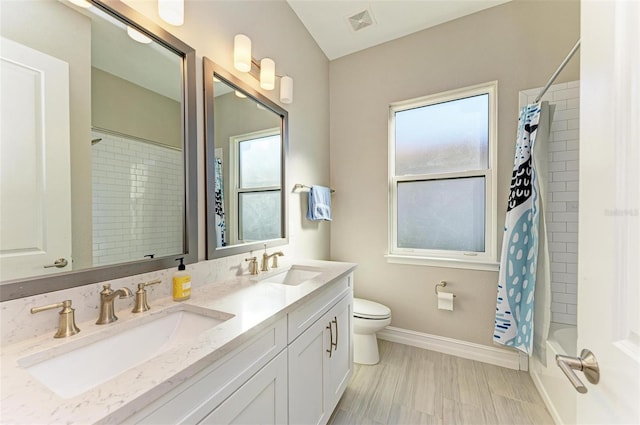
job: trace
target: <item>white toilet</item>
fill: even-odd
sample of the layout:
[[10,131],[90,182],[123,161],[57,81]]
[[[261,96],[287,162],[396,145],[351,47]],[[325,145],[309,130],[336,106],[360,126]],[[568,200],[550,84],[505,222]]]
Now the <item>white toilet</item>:
[[376,332],[389,325],[391,321],[391,311],[387,306],[368,300],[357,298],[353,298],[354,330],[354,362],[367,365],[373,365],[379,363],[379,354],[376,336]]

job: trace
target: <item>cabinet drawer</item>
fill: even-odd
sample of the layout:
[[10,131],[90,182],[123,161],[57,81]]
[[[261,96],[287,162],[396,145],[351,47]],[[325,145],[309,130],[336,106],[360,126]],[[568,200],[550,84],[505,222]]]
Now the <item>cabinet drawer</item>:
[[179,387],[154,402],[145,409],[126,422],[130,423],[165,424],[193,423],[198,422],[235,391],[245,382],[286,347],[286,316],[268,328],[221,359],[197,374]]
[[288,314],[288,343],[294,340],[343,297],[348,293],[352,291],[352,273],[346,276],[328,284],[324,291]]

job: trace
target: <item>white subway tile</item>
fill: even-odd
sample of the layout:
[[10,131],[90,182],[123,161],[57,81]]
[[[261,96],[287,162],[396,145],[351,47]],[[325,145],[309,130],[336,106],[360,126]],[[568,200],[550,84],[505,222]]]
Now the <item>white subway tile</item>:
[[579,110],[576,108],[572,109],[568,109],[559,111],[557,110],[554,116],[554,119],[559,120],[563,120],[578,119],[579,117]]
[[563,303],[552,302],[551,305],[551,311],[554,313],[566,313],[567,311],[567,305]]
[[565,90],[558,90],[554,92],[553,93],[553,97],[554,101],[559,100],[563,100],[575,98],[579,96],[579,88],[569,88]]
[[573,253],[572,253],[553,252],[555,253],[552,253],[552,260],[555,261],[569,263],[576,263],[577,261],[577,254]]
[[577,325],[577,319],[576,315],[565,314],[559,313],[552,313],[552,321],[556,323],[560,323],[572,325]]
[[553,175],[553,180],[554,182],[559,181],[574,181],[578,180],[578,174],[580,174],[576,171],[566,171],[562,172],[556,172],[552,173]]
[[563,293],[565,294],[559,293],[555,293],[554,296],[554,300],[555,302],[571,304],[577,304],[577,294]]

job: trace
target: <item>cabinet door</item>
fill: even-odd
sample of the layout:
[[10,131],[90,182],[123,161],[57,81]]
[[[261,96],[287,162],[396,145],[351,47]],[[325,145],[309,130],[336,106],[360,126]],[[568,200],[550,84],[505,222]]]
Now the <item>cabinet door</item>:
[[200,422],[206,424],[287,424],[287,353],[285,349],[275,358]]
[[327,313],[329,317],[332,328],[330,334],[333,339],[334,344],[331,350],[331,355],[326,358],[327,365],[325,369],[326,376],[325,381],[325,400],[327,404],[326,410],[331,414],[345,390],[352,374],[353,361],[352,326],[353,320],[352,305],[352,297],[349,295],[344,298],[333,308]]
[[348,294],[289,345],[289,424],[310,424],[321,425],[326,423],[344,391],[352,374],[353,353],[352,344],[352,295]]
[[328,324],[323,316],[303,333],[288,347],[289,366],[289,424],[323,424],[327,422],[329,416],[325,410],[324,393],[325,357],[329,356],[325,351],[328,347],[329,332],[327,328]]

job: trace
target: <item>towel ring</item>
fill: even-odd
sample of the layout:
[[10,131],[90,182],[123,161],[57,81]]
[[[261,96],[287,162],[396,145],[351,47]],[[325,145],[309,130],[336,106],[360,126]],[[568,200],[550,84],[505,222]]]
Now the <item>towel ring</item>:
[[[439,293],[438,288],[438,287],[442,287],[443,288],[447,286],[447,282],[445,281],[440,281],[440,283],[436,284],[434,289],[435,289],[436,296]],[[456,296],[454,293],[453,295],[454,299]]]

